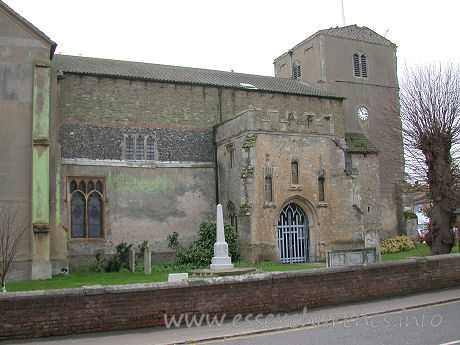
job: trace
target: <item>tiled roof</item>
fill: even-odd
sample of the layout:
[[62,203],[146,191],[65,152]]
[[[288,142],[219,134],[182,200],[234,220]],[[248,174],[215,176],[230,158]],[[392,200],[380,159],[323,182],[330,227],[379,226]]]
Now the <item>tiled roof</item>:
[[308,84],[291,79],[238,73],[194,68],[155,64],[104,59],[61,55],[55,54],[53,61],[61,72],[88,75],[138,79],[172,83],[191,84],[251,90],[251,89],[241,84],[249,84],[262,91],[313,96],[341,98]]
[[[331,28],[317,31],[316,33],[310,36],[293,47],[292,50],[294,50],[298,47],[318,36],[322,34],[332,36],[343,38],[359,40],[362,41],[377,44],[396,47],[396,45],[384,37],[378,34],[372,30],[366,27],[360,27],[356,25],[350,25],[348,26]],[[288,54],[287,51],[274,60],[275,61],[284,56]]]
[[366,27],[360,27],[356,25],[350,25],[350,26],[331,28],[329,29],[321,30],[316,34],[325,34],[338,37],[358,40],[366,42],[384,45],[390,46],[395,44],[390,41],[384,37],[378,34],[372,30]]
[[348,132],[350,133],[345,133],[345,137],[346,143],[348,147],[348,152],[353,153],[377,153],[378,151],[377,147],[367,138],[364,134],[355,132]]

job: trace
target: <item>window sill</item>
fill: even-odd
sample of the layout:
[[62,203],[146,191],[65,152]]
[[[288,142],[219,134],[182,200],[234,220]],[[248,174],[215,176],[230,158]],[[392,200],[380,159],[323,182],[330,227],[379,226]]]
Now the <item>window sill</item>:
[[319,202],[318,204],[318,208],[327,208],[328,206],[327,202]]
[[69,238],[68,241],[73,243],[84,242],[103,242],[106,240],[103,238]]

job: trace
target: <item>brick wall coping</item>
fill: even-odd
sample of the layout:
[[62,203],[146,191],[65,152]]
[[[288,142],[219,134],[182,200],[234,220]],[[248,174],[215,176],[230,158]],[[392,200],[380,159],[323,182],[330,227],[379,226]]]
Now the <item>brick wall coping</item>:
[[460,258],[460,253],[451,254],[423,257],[414,257],[402,260],[368,264],[363,265],[343,266],[305,270],[282,272],[270,272],[238,276],[229,276],[210,278],[192,278],[174,282],[148,283],[100,286],[102,285],[89,286],[85,286],[78,288],[13,292],[0,293],[0,301],[4,300],[29,299],[57,297],[64,296],[81,296],[126,293],[156,290],[161,290],[181,288],[215,285],[247,283],[257,281],[282,279],[292,277],[329,275],[337,273],[356,271],[361,271],[379,269],[385,269],[393,267],[408,266],[424,262],[432,262],[450,260],[454,261]]

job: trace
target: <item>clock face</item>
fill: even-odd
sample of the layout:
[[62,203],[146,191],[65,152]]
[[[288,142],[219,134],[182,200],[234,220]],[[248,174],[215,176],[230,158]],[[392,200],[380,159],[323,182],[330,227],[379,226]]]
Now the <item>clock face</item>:
[[369,112],[367,108],[363,106],[360,106],[357,111],[357,114],[360,120],[367,120],[369,115]]

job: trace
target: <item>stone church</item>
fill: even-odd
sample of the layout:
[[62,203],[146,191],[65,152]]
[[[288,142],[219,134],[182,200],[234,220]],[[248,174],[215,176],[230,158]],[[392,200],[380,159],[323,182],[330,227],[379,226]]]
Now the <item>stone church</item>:
[[0,152],[0,202],[13,204],[28,222],[28,228],[12,271],[12,279],[41,279],[59,273],[70,265],[88,264],[98,253],[111,255],[119,242],[138,243],[148,240],[157,260],[170,258],[167,235],[177,230],[181,244],[190,244],[196,237],[201,221],[215,218],[216,203],[222,204],[225,216],[238,233],[244,260],[275,260],[288,263],[322,260],[329,250],[365,247],[367,234],[391,235],[398,232],[399,204],[396,183],[403,179],[402,138],[385,135],[380,121],[386,118],[398,119],[399,114],[388,112],[379,102],[387,96],[397,100],[396,45],[367,28],[355,25],[321,30],[274,60],[275,77],[183,67],[60,55],[54,54],[56,43],[0,0],[0,138],[3,148]]

